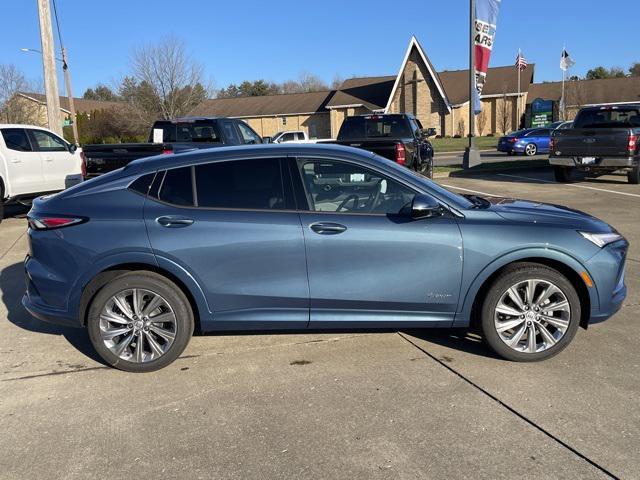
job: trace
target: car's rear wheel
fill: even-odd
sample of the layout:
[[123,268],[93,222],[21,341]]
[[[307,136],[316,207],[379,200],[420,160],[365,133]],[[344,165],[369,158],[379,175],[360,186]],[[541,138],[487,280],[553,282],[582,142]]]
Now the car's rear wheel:
[[556,182],[567,183],[571,182],[572,172],[572,168],[563,166],[554,166],[554,175]]
[[640,184],[640,164],[637,165],[627,172],[628,183],[633,184]]
[[536,144],[532,143],[530,143],[526,145],[525,148],[524,153],[525,151],[526,156],[533,156],[537,154],[537,148]]
[[432,157],[428,157],[420,162],[417,169],[419,173],[431,179],[433,178],[433,159]]
[[194,320],[190,305],[184,294],[175,284],[159,274],[144,271],[127,273],[113,279],[98,292],[91,304],[87,320],[87,327],[91,341],[97,352],[105,362],[119,369],[131,372],[148,372],[160,369],[173,362],[184,350],[193,332]]
[[529,362],[542,360],[554,356],[565,348],[574,337],[580,322],[581,308],[579,298],[571,282],[559,272],[543,265],[526,263],[509,268],[498,277],[489,289],[482,308],[481,328],[485,341],[499,355],[508,360]]

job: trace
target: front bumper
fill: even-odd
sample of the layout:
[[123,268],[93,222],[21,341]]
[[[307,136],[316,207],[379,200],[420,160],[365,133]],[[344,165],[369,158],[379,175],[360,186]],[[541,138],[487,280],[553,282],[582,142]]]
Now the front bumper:
[[582,168],[630,168],[638,164],[638,160],[634,157],[604,157],[596,158],[595,162],[587,164],[583,164],[581,161],[581,157],[558,157],[550,155],[549,160],[549,164],[559,166]]
[[587,267],[597,289],[598,305],[591,304],[590,323],[597,323],[606,320],[615,314],[622,306],[627,294],[627,288],[625,284],[625,263],[629,243],[624,239],[603,248],[586,263]]

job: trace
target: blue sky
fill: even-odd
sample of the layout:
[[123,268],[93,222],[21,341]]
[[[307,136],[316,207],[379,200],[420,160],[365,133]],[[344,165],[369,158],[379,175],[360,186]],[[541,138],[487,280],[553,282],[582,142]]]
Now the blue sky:
[[[218,88],[247,79],[264,78],[275,82],[297,77],[304,71],[316,73],[329,83],[336,74],[345,77],[396,74],[411,35],[415,33],[437,70],[466,68],[467,64],[468,0],[414,1],[415,15],[407,15],[407,10],[392,8],[395,2],[372,0],[273,1],[269,3],[249,0],[231,2],[196,0],[57,0],[64,41],[68,50],[76,97],[96,83],[109,84],[127,73],[129,54],[133,47],[156,40],[166,34],[173,34],[184,41],[192,55],[205,66],[206,73]],[[536,62],[536,81],[560,79],[559,58],[563,43],[576,62],[574,72],[581,75],[595,65],[628,67],[633,61],[640,61],[640,54],[633,40],[637,27],[636,0],[618,0],[605,3],[592,0],[503,0],[491,66],[513,64],[519,46],[529,62]],[[20,52],[21,47],[40,48],[36,0],[4,0],[0,41],[0,63],[14,63],[32,79],[39,80],[43,75],[38,54]],[[603,35],[607,25],[616,25],[612,34]]]

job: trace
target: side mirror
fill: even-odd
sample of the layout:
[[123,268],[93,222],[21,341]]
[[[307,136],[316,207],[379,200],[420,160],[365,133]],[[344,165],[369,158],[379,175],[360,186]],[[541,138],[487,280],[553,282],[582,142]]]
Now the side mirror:
[[68,149],[71,154],[73,154],[77,151],[78,147],[75,143],[72,143],[71,145],[70,143]]
[[429,195],[417,194],[412,201],[411,210],[411,217],[415,219],[430,218],[442,216],[443,212],[443,209],[439,202]]
[[262,143],[267,144],[272,143],[272,138],[268,136],[264,137],[262,137]]
[[437,130],[434,128],[427,128],[429,129],[423,130],[424,134],[424,136],[428,138],[429,137],[435,136],[437,134]]

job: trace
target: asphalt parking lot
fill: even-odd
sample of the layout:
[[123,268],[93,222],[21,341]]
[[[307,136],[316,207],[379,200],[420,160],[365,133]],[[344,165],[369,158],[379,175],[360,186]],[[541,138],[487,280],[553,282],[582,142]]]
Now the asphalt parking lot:
[[253,335],[211,335],[194,337],[181,358],[164,370],[144,375],[129,374],[103,366],[93,353],[85,331],[54,326],[32,319],[20,306],[23,284],[22,261],[26,251],[24,209],[11,208],[0,226],[0,453],[0,479],[57,478],[230,478],[409,478],[640,478],[640,220],[640,188],[626,183],[626,176],[608,176],[567,185],[554,183],[549,169],[515,171],[472,178],[442,178],[438,182],[459,192],[518,197],[566,205],[595,215],[614,225],[631,242],[626,277],[629,294],[622,311],[609,321],[579,331],[573,343],[557,357],[538,364],[517,364],[498,359],[472,335],[438,331],[402,332],[348,332]]

